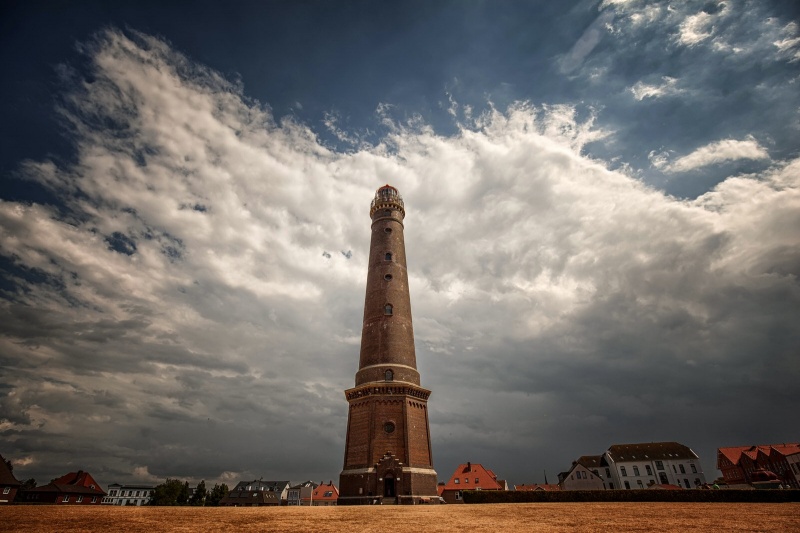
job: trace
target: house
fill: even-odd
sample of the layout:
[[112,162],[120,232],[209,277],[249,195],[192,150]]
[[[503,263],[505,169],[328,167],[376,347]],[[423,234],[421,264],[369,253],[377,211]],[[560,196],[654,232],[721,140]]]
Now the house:
[[306,481],[290,487],[287,493],[287,506],[293,506],[310,505],[311,498],[313,490],[319,485],[310,481]]
[[800,488],[800,443],[784,443],[780,444],[741,446],[718,448],[717,453],[717,468],[722,472],[724,480],[729,486],[742,485],[749,485],[755,481],[754,474],[762,471],[774,473],[784,486],[795,488]]
[[462,496],[462,490],[508,490],[508,486],[506,480],[498,480],[496,475],[490,470],[485,468],[480,464],[468,462],[457,467],[448,482],[443,485],[440,483],[438,487],[439,496],[443,498],[446,503],[463,503]]
[[123,485],[114,483],[108,486],[108,495],[102,499],[102,504],[108,505],[131,506],[137,506],[148,505],[152,498],[155,487],[151,485]]
[[254,480],[252,481],[241,481],[220,501],[219,506],[231,506],[236,507],[245,506],[249,507],[254,506],[278,506],[288,504],[288,493],[290,485],[290,481],[272,481]]
[[606,482],[609,489],[643,489],[652,485],[677,485],[687,489],[701,487],[706,481],[699,458],[695,452],[685,445],[675,442],[653,442],[647,443],[612,445],[603,455],[603,459],[608,465],[610,476]]
[[48,504],[91,505],[100,505],[106,493],[88,472],[80,470],[76,472],[71,472],[42,486],[26,490],[21,495],[21,502],[33,504]]
[[557,484],[522,484],[520,485],[515,485],[514,488],[515,491],[558,491],[563,489]]
[[339,494],[338,488],[331,481],[327,484],[320,483],[315,489],[312,494],[311,505],[316,506],[328,506],[337,505]]
[[599,473],[601,468],[602,456],[583,456],[572,463],[571,469],[565,472],[559,473],[559,482],[557,486],[562,490],[606,490],[606,484]]
[[0,454],[0,504],[13,503],[21,484],[15,477],[11,469],[4,458]]

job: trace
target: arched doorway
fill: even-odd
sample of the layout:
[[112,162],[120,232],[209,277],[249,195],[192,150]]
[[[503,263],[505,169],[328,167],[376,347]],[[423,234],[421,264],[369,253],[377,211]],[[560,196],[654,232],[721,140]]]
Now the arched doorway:
[[388,474],[384,476],[384,497],[395,497],[396,495],[395,479],[392,474]]

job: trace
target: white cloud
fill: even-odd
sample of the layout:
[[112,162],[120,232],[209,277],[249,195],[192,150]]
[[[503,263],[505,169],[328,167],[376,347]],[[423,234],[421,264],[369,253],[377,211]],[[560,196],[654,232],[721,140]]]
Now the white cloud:
[[720,140],[701,147],[689,154],[678,159],[674,162],[666,166],[662,165],[667,172],[684,172],[729,161],[748,159],[754,160],[769,159],[769,154],[765,148],[760,145],[756,139],[749,137],[744,140],[726,139]]
[[[518,103],[503,111],[494,109],[461,126],[456,136],[442,137],[417,118],[401,124],[378,112],[390,132],[377,146],[360,144],[345,154],[329,150],[303,123],[275,118],[213,72],[193,64],[156,39],[110,31],[90,50],[96,82],[71,89],[65,115],[75,126],[76,165],[30,162],[22,172],[53,189],[66,207],[0,202],[0,254],[15,264],[7,281],[18,289],[0,301],[0,349],[6,366],[0,408],[4,437],[17,454],[56,468],[67,461],[90,461],[115,481],[137,476],[180,476],[231,481],[243,476],[330,478],[340,467],[347,410],[341,391],[351,385],[357,362],[369,238],[368,205],[376,188],[387,182],[397,186],[407,201],[406,242],[422,384],[435,390],[430,405],[435,455],[447,467],[464,445],[457,435],[480,434],[548,435],[550,442],[573,442],[574,431],[560,423],[614,419],[617,430],[662,431],[679,441],[686,427],[731,423],[717,412],[713,421],[682,405],[710,405],[747,390],[756,407],[797,381],[793,349],[800,298],[796,286],[800,171],[793,161],[763,176],[732,178],[695,202],[678,201],[581,155],[586,146],[609,135],[572,106]],[[713,142],[670,165],[686,170],[730,159],[769,157],[757,140]],[[525,438],[510,439],[497,469],[530,451]],[[133,254],[116,252],[109,242],[117,232],[136,245]],[[239,453],[242,443],[265,443],[256,455]],[[617,409],[636,400],[641,408]],[[652,154],[654,166],[668,155]]]
[[677,87],[678,79],[666,76],[662,77],[663,83],[660,85],[649,85],[642,82],[638,82],[629,88],[635,99],[640,101],[646,98],[659,98],[679,94],[685,91]]

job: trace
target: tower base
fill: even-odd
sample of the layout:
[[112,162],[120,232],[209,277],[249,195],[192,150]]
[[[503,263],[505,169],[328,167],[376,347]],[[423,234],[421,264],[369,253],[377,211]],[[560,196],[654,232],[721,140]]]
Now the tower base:
[[340,475],[340,494],[337,505],[353,505],[398,504],[402,505],[439,504],[437,489],[437,473],[431,468],[416,468],[403,465],[391,452],[387,452],[373,467],[343,470]]

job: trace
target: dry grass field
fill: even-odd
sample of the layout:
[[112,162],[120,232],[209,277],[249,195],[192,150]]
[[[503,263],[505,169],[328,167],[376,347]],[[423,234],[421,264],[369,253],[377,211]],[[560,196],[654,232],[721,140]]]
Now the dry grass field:
[[536,531],[745,531],[749,532],[800,531],[800,504],[610,503],[573,503],[533,504],[450,505],[409,507],[389,506],[376,507],[262,508],[122,507],[0,506],[0,531],[53,532],[133,532],[152,533],[165,531],[207,532],[211,531],[318,532],[409,532],[490,531],[495,532]]

